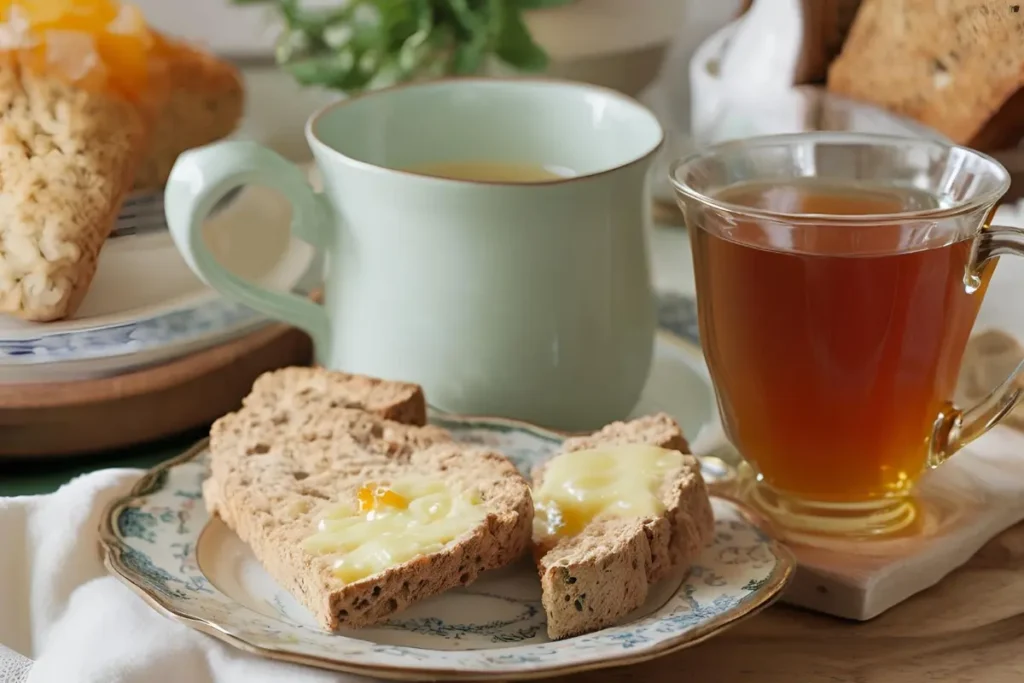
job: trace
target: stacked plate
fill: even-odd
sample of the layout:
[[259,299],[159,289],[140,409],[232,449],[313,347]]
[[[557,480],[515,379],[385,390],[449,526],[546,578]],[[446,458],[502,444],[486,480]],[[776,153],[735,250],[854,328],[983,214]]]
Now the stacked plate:
[[[118,375],[165,362],[238,338],[270,323],[267,319],[244,306],[224,299],[194,276],[175,248],[164,222],[162,192],[135,196],[126,201],[119,221],[101,254],[97,274],[80,309],[72,319],[48,323],[30,323],[0,315],[0,384],[78,381]],[[207,220],[207,241],[220,260],[238,275],[254,279],[273,289],[308,291],[315,279],[313,248],[289,236],[290,209],[282,197],[269,190],[253,186],[236,192]]]

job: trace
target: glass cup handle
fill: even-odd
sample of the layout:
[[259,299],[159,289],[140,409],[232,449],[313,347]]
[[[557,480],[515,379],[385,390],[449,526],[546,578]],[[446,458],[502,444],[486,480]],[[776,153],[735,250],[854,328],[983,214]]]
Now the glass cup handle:
[[[932,467],[939,464],[986,432],[1014,409],[1024,396],[1021,380],[1024,375],[1024,359],[1016,365],[1007,378],[978,404],[964,411],[954,407],[940,414],[935,423],[931,443]],[[1024,256],[1024,230],[1015,227],[991,226],[981,233],[974,247],[971,269],[964,281],[970,289],[980,287],[980,272],[990,260],[1002,255]]]

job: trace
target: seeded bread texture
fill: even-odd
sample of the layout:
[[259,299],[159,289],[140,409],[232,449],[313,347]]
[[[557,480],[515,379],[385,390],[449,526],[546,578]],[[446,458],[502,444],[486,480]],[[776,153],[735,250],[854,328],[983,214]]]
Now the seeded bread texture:
[[226,137],[232,133],[239,124],[244,108],[244,89],[241,75],[235,67],[200,49],[175,42],[173,54],[167,65],[170,88],[168,99],[161,107],[155,120],[153,134],[137,175],[135,185],[138,190],[151,190],[163,188],[178,155],[189,149],[205,145]]
[[0,287],[0,312],[35,321],[55,321],[74,314],[92,282],[100,250],[114,223],[125,195],[130,188],[144,141],[143,121],[134,107],[125,101],[72,87],[64,82],[30,73],[9,57],[0,59]]
[[313,410],[323,406],[355,408],[373,413],[384,419],[405,424],[422,426],[426,424],[426,401],[421,387],[416,384],[392,381],[318,368],[290,367],[265,373],[256,380],[249,395],[243,401],[243,405],[250,407],[264,406],[269,410],[278,403],[287,404],[293,410]]
[[[241,410],[217,420],[210,433],[210,475],[202,487],[207,507],[246,542],[271,576],[311,611],[324,628],[359,627],[376,623],[420,600],[475,580],[481,572],[509,564],[520,557],[529,544],[533,510],[528,484],[505,457],[493,451],[458,444],[440,427],[401,424],[362,410],[305,395],[292,397],[266,391],[281,375],[273,375],[252,393]],[[381,573],[346,585],[333,575],[329,558],[305,552],[302,541],[314,532],[320,515],[334,506],[352,502],[363,484],[417,476],[443,479],[450,487],[478,490],[488,513],[486,519],[440,552],[415,559]],[[288,380],[295,381],[297,373],[287,373]],[[326,371],[311,371],[323,378]]]
[[840,56],[831,65],[828,78],[828,90],[875,104],[915,119],[938,130],[955,142],[992,150],[1010,146],[1024,134],[1024,116],[996,116],[1005,105],[1019,110],[1011,101],[1024,85],[1024,10],[1019,3],[1000,0],[949,0],[939,3],[929,0],[863,0]]
[[[661,517],[640,519],[596,519],[578,535],[558,540],[552,547],[544,548],[537,562],[542,585],[542,603],[547,616],[547,633],[550,638],[559,639],[594,631],[612,625],[645,602],[651,585],[692,564],[713,534],[713,512],[697,458],[685,454],[681,468],[666,480],[659,494],[666,508]],[[605,446],[644,444],[686,452],[688,445],[677,423],[664,413],[613,424],[592,435],[568,439],[561,452],[570,452]],[[543,482],[544,467],[532,473],[536,488]]]

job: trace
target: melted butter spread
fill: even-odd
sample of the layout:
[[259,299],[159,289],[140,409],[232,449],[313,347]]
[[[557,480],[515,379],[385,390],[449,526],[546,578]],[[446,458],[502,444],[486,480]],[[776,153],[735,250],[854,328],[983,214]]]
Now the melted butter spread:
[[456,492],[443,482],[410,479],[383,485],[370,482],[361,487],[352,500],[328,510],[318,522],[317,531],[305,540],[304,547],[309,553],[331,556],[334,575],[346,583],[352,583],[418,557],[438,552],[483,521],[487,514],[482,500],[476,492]]
[[658,494],[667,476],[682,467],[683,456],[680,452],[644,445],[626,445],[578,451],[559,455],[547,464],[541,486],[533,491],[535,507],[534,539],[577,535],[591,520],[599,517],[637,518],[659,516],[666,507]]

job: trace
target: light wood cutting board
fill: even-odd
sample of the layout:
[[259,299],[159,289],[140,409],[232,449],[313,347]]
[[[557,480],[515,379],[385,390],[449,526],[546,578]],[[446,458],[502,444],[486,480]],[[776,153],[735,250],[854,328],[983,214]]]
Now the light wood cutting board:
[[184,432],[208,424],[239,406],[257,376],[265,371],[289,365],[308,364],[312,356],[311,342],[305,334],[283,325],[275,324],[235,340],[165,364],[113,377],[78,382],[0,385],[0,458],[37,458],[87,454],[148,442]]

